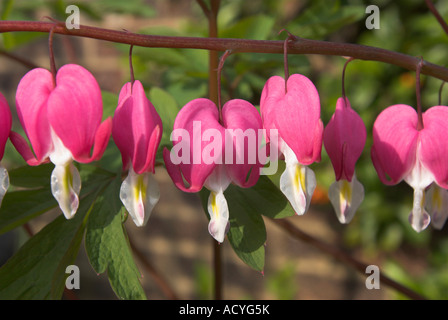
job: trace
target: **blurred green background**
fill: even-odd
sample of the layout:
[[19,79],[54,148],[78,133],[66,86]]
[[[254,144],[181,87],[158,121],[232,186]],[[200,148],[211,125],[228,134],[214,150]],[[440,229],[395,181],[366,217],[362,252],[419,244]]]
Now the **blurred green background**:
[[[365,150],[356,167],[357,178],[365,187],[366,197],[349,227],[338,226],[330,204],[324,199],[312,204],[313,210],[324,212],[326,218],[339,235],[345,248],[361,254],[367,261],[382,261],[382,269],[386,274],[429,298],[448,299],[448,241],[447,226],[440,231],[430,228],[418,234],[409,226],[408,217],[412,204],[412,189],[403,182],[396,186],[388,187],[380,182],[370,160],[371,130],[376,117],[385,107],[400,103],[415,106],[415,73],[385,63],[354,60],[348,65],[345,82],[346,93],[353,107],[364,120],[368,133]],[[447,65],[448,38],[422,0],[368,1],[353,0],[337,1],[254,0],[250,1],[222,0],[218,18],[219,37],[267,40],[283,40],[286,34],[278,32],[283,29],[304,38],[371,45],[415,56],[421,56],[426,60],[443,66]],[[1,20],[42,20],[45,15],[64,21],[67,16],[65,9],[68,4],[77,4],[81,12],[81,24],[120,28],[139,33],[148,34],[204,37],[208,34],[206,18],[195,1],[100,0],[96,1],[30,0],[13,1],[5,0],[1,3]],[[188,101],[208,95],[208,52],[202,50],[135,47],[133,53],[135,78],[141,80],[150,97],[167,107],[160,108],[153,102],[164,120],[165,130],[161,148],[169,143],[169,130],[177,110]],[[223,101],[234,98],[246,99],[257,106],[264,83],[272,75],[284,75],[283,55],[240,53],[229,56],[224,65],[222,87]],[[315,84],[321,97],[322,119],[326,125],[334,111],[337,98],[341,96],[341,74],[345,58],[316,55],[289,55],[289,72],[307,75]],[[3,50],[14,53],[45,67],[49,65],[46,59],[46,33],[18,33],[1,34],[1,46]],[[128,79],[128,46],[110,43],[105,43],[116,57],[115,73],[108,73],[98,80],[104,89],[108,108],[113,108],[119,88]],[[266,288],[277,299],[291,299],[296,297],[296,291],[307,290],[299,284],[297,288],[289,284],[294,275],[293,268],[287,264],[268,280]],[[58,65],[71,61],[82,63],[88,60],[92,52],[81,48],[79,39],[70,39],[70,44],[59,37],[55,43]],[[0,88],[13,106],[15,87],[27,68],[1,57],[3,77],[0,81]],[[424,109],[438,104],[441,81],[422,75],[422,104]],[[311,165],[318,180],[320,190],[324,192],[334,180],[333,170],[323,147],[321,163]],[[365,25],[365,8],[373,3],[380,8],[380,30],[368,30]],[[198,295],[206,298],[211,285],[203,276],[213,271],[199,265],[196,279]],[[9,144],[3,163],[10,168],[24,164]],[[448,1],[434,1],[441,15],[448,19]],[[443,104],[448,102],[447,87],[441,97]],[[114,168],[120,165],[121,158],[107,164]],[[101,56],[111,52],[94,52],[100,57],[96,63],[101,63]],[[388,298],[405,298],[393,292]],[[100,73],[100,67],[93,62],[92,66]],[[29,48],[40,48],[32,53]]]

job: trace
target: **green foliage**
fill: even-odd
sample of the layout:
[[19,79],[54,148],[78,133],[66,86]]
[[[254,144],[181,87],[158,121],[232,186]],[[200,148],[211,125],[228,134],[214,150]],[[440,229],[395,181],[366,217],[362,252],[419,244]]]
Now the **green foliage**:
[[[228,203],[229,211],[231,214],[229,219],[230,225],[228,233],[228,239],[233,249],[239,258],[255,270],[263,272],[265,259],[265,250],[264,246],[266,239],[266,231],[263,216],[275,219],[295,215],[284,196],[271,180],[265,176],[261,176],[256,185],[250,188],[242,188],[232,185],[229,186],[224,193]],[[200,194],[204,211],[207,212],[207,203],[209,194],[209,190],[203,189]]]
[[295,266],[291,263],[284,266],[274,274],[269,277],[267,283],[268,291],[275,295],[275,299],[282,300],[290,300],[294,299],[298,291],[297,280],[296,282],[295,275],[296,275]]
[[5,265],[0,268],[0,299],[4,300],[27,299],[60,299],[65,285],[65,280],[64,275],[66,266],[72,264],[77,254],[80,244],[85,226],[85,219],[88,215],[95,197],[93,193],[82,201],[76,216],[73,220],[67,220],[62,216],[60,216],[34,236],[27,241],[14,256]]
[[85,239],[86,250],[91,264],[94,269],[97,273],[102,273],[107,272],[112,289],[120,299],[145,299],[146,297],[140,282],[140,274],[134,262],[130,247],[123,224],[123,211],[121,202],[118,196],[122,178],[118,176],[97,199],[92,209],[92,215],[88,221]]
[[[79,165],[83,185],[80,208],[74,219],[68,220],[59,216],[26,242],[8,262],[0,268],[0,299],[61,299],[65,281],[65,267],[74,262],[80,249],[85,249],[92,268],[98,273],[106,273],[112,289],[119,299],[146,299],[140,281],[141,275],[134,261],[124,225],[126,214],[118,197],[121,178],[121,156],[112,139],[103,157],[94,165]],[[376,1],[381,11],[381,29],[368,31],[365,27],[365,8],[371,1],[352,0],[295,2],[286,0],[223,1],[219,13],[219,36],[244,39],[271,40],[285,40],[286,33],[278,33],[283,28],[300,37],[371,45],[422,57],[431,62],[445,66],[448,38],[421,1]],[[438,232],[430,230],[417,234],[410,228],[407,218],[412,204],[411,189],[404,185],[386,187],[380,183],[370,160],[371,135],[369,133],[366,146],[356,168],[357,177],[365,187],[366,197],[349,228],[341,230],[346,245],[374,257],[381,253],[386,261],[383,272],[430,298],[448,298],[448,279],[446,268],[448,249],[445,230]],[[177,113],[189,100],[208,95],[208,52],[204,50],[144,48],[135,47],[133,57],[136,78],[140,79],[147,90],[147,95],[161,116],[164,130],[157,156],[158,164],[163,164],[161,153],[165,146],[171,146],[170,136]],[[274,176],[262,176],[255,187],[247,189],[231,186],[225,192],[230,212],[230,228],[227,239],[238,257],[255,271],[263,271],[265,261],[266,219],[280,219],[295,214],[278,188],[279,176],[283,169],[282,163]],[[354,60],[348,66],[345,82],[346,91],[353,108],[361,115],[369,132],[377,115],[387,106],[397,103],[416,104],[414,74],[400,68],[377,62]],[[15,169],[9,171],[11,184],[0,209],[0,234],[13,230],[57,207],[50,190],[49,181],[53,165],[47,164],[36,167],[22,166],[9,144],[3,162]],[[99,20],[107,13],[122,14],[143,18],[156,17],[157,11],[142,0],[63,1],[59,0],[17,1],[8,0],[1,2],[1,20],[41,20],[37,9],[45,10],[53,17],[62,21],[66,18],[65,7],[69,4],[76,4],[87,18]],[[234,98],[246,99],[257,106],[264,82],[272,75],[283,75],[283,55],[236,53],[227,58],[223,71],[222,87],[223,101]],[[302,73],[312,78],[320,94],[324,124],[328,123],[341,92],[341,72],[345,59],[336,57],[289,55],[290,73]],[[197,5],[191,19],[182,21],[179,28],[145,27],[137,31],[144,34],[187,36],[207,36],[207,22]],[[268,280],[268,288],[280,299],[294,299],[297,288],[293,283],[293,267],[288,265]],[[404,248],[425,250],[427,273],[410,276],[405,264],[393,258],[393,254]],[[1,48],[8,50],[17,49],[47,35],[33,32],[2,33]],[[320,188],[326,190],[334,179],[333,170],[324,149],[321,163],[313,165]],[[424,108],[437,104],[440,81],[422,76],[422,100]],[[103,91],[104,118],[113,116],[118,100],[118,92]],[[206,283],[209,273],[197,267],[198,295],[207,298],[211,289]],[[128,45],[114,45],[123,53],[123,64],[116,67],[127,70]],[[448,13],[448,2],[438,1],[437,6],[444,18]],[[203,189],[199,194],[206,214],[208,193]],[[442,101],[446,102],[447,98],[443,90]]]

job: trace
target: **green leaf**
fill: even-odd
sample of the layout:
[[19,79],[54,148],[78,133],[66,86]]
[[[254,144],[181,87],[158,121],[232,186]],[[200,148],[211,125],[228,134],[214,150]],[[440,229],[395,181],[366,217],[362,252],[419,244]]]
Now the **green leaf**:
[[170,138],[171,133],[173,129],[175,119],[180,109],[180,108],[176,101],[169,93],[162,89],[158,87],[153,87],[149,92],[149,99],[152,103],[161,117],[163,126],[163,131],[160,146],[158,149],[159,153],[159,159],[161,159],[161,153],[165,145],[171,148],[172,144]]
[[106,118],[110,117],[113,117],[116,109],[118,105],[118,95],[114,93],[107,91],[101,91],[102,98],[103,104],[103,116],[102,118],[103,122]]
[[57,203],[53,197],[50,188],[48,187],[41,189],[7,192],[3,200],[2,205],[0,208],[0,235],[15,228],[40,215],[58,206]]
[[65,282],[65,270],[67,266],[73,263],[79,248],[85,226],[85,220],[96,197],[94,192],[81,200],[79,210],[73,219],[67,220],[61,215],[26,242],[19,250],[0,270],[0,300],[12,300],[23,299],[27,300],[56,299],[61,297]]
[[116,295],[121,299],[147,299],[140,282],[140,274],[135,264],[122,220],[122,205],[119,198],[119,191],[121,183],[120,177],[118,177],[97,200],[90,216],[87,226],[85,241],[86,250],[90,262],[92,266],[97,273],[103,273],[107,271],[110,284]]
[[[35,167],[26,166],[15,169],[10,172],[11,185],[19,187],[34,188],[29,190],[8,191],[4,197],[0,211],[0,234],[7,232],[46,212],[58,206],[58,205],[51,192],[50,183],[51,170],[55,167],[51,164],[45,164]],[[100,188],[100,186],[112,179],[114,175],[108,171],[92,165],[83,164],[79,166],[80,174],[82,181],[81,197]]]
[[[224,193],[229,207],[229,216],[230,228],[227,235],[230,243],[235,252],[241,260],[254,269],[258,271],[262,271],[264,267],[264,259],[265,257],[264,244],[266,240],[266,231],[262,215],[272,218],[282,218],[294,215],[294,212],[284,196],[272,181],[267,176],[261,175],[256,185],[250,188],[241,188],[231,184]],[[209,191],[204,188],[200,193],[203,207],[206,213]]]
[[43,164],[39,166],[32,166],[26,165],[9,171],[10,184],[17,187],[28,188],[41,188],[49,185],[50,181],[50,177],[52,172],[54,168],[54,165],[50,163],[46,164]]
[[244,189],[232,185],[226,190],[225,194],[228,204],[230,215],[229,221],[230,223],[230,228],[227,236],[230,243],[235,252],[241,260],[254,269],[258,271],[263,271],[264,267],[265,253],[264,245],[266,240],[266,231],[263,219],[259,211],[248,203],[246,198],[245,191],[249,189]]

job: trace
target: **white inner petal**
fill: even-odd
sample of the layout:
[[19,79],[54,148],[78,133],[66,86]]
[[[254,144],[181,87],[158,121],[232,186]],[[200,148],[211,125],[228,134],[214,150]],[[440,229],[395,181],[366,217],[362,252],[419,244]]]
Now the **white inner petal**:
[[210,192],[208,200],[208,211],[210,218],[208,229],[211,236],[220,243],[224,242],[224,238],[229,228],[229,212],[227,202],[224,195],[224,191],[227,189],[231,182],[231,179],[227,172],[225,165],[218,164],[210,175],[205,181],[204,185]]
[[434,228],[439,230],[442,229],[448,217],[448,190],[444,189],[440,187],[434,182],[426,191],[425,200],[425,207],[426,211],[430,214],[431,218],[431,224]]
[[54,169],[51,175],[51,187],[52,193],[63,213],[67,219],[73,218],[79,206],[79,195],[81,188],[81,179],[78,171],[71,161],[65,164],[57,164]]
[[229,228],[229,212],[227,202],[222,191],[217,192],[211,191],[208,200],[208,212],[210,217],[210,221],[208,227],[209,232],[212,237],[219,242],[222,243],[227,232]]
[[415,163],[411,171],[407,175],[404,179],[414,190],[413,207],[411,212],[409,216],[409,220],[414,230],[419,232],[427,228],[431,220],[429,215],[425,209],[425,196],[424,192],[425,188],[429,186],[435,179],[433,174],[427,169],[423,166],[419,158],[421,142],[418,142]]
[[308,209],[310,205],[312,196],[316,187],[316,179],[313,170],[299,163],[293,151],[284,143],[283,153],[285,156],[286,167],[280,179],[280,188],[289,201],[297,215],[303,215]]
[[137,226],[145,226],[155,206],[158,202],[160,198],[160,192],[158,183],[153,174],[149,172],[147,172],[140,174],[135,173],[131,166],[127,177],[123,182],[120,189],[120,198],[123,204]]
[[51,133],[53,145],[53,149],[49,156],[52,163],[56,165],[64,165],[73,160],[73,157],[70,151],[64,145],[59,137],[55,134],[53,130],[51,130]]
[[7,169],[5,168],[0,164],[0,206],[1,204],[3,199],[9,187],[9,177]]
[[224,164],[218,164],[213,171],[207,178],[204,184],[204,185],[208,190],[213,191],[216,193],[220,192],[224,192],[230,184],[231,183],[231,179],[227,172],[226,168]]
[[355,174],[350,183],[346,180],[340,180],[335,182],[330,186],[328,194],[335,211],[338,219],[342,224],[346,224],[350,222],[354,216],[357,210],[361,204],[364,198],[364,189],[362,184],[357,180]]
[[415,188],[414,191],[413,203],[413,207],[411,212],[409,216],[409,221],[411,225],[415,231],[419,232],[427,228],[431,220],[429,215],[425,209],[424,205],[425,203],[425,196],[424,189],[419,188]]

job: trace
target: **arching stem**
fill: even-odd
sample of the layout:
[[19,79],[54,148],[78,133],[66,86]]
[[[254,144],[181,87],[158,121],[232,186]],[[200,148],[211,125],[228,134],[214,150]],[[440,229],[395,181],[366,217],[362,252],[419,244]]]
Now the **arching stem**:
[[50,30],[49,34],[49,38],[48,43],[49,49],[50,69],[52,75],[53,85],[55,88],[56,86],[56,74],[57,72],[56,67],[54,54],[53,47],[53,40],[54,30],[56,26],[55,24]]
[[129,60],[130,76],[130,80],[132,85],[133,85],[135,81],[133,65],[132,61],[132,57],[133,45],[130,46],[129,56]]
[[347,66],[353,59],[355,58],[351,57],[349,58],[348,58],[344,65],[342,73],[342,97],[344,101],[344,105],[346,105],[345,102],[346,97],[345,86],[345,74]]
[[416,91],[417,107],[418,119],[417,130],[421,131],[424,127],[422,114],[421,95],[421,94],[420,73],[424,63],[424,61],[422,57],[416,67]]
[[221,83],[221,75],[225,60],[231,54],[231,50],[226,50],[220,59],[217,71],[217,92],[218,90],[217,97],[218,101],[219,119],[220,123],[222,123],[222,112]]
[[285,79],[285,95],[287,92],[287,82],[289,77],[289,73],[288,54],[288,45],[290,41],[296,41],[298,38],[290,33],[290,32],[284,29],[282,29],[279,33],[279,34],[284,31],[288,32],[288,36],[285,40],[283,44],[284,65]]

